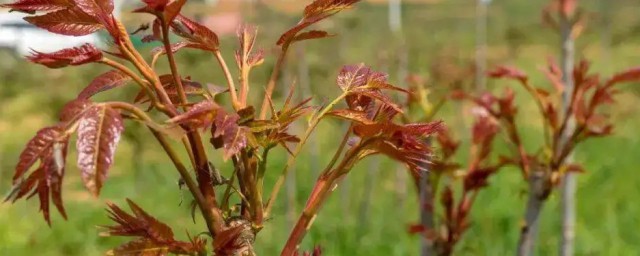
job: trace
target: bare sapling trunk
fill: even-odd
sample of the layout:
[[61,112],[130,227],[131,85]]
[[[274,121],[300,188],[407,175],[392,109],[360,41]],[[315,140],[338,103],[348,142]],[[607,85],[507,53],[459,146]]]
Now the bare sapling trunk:
[[[431,184],[430,178],[431,172],[423,172],[420,178],[419,191],[419,196],[420,206],[419,204],[420,213],[421,225],[428,229],[433,229],[434,225],[434,215],[433,211],[434,199],[434,193],[433,188]],[[425,237],[421,237],[421,256],[427,256],[434,255],[433,246],[433,242]]]
[[536,243],[539,226],[540,214],[550,191],[550,186],[548,182],[548,172],[540,168],[534,168],[530,174],[528,182],[529,188],[527,204],[526,206],[524,223],[521,228],[519,241],[517,251],[517,256],[529,256],[534,255],[534,251]]
[[[561,239],[559,251],[559,256],[569,256],[573,255],[574,248],[575,226],[575,209],[576,177],[574,172],[567,172],[563,178],[561,190],[561,213],[562,211]],[[563,82],[565,86],[563,94],[563,112],[568,115],[567,111],[574,88],[573,73],[575,50],[574,40],[572,36],[572,23],[566,15],[560,14],[561,42],[561,61],[563,76]],[[559,147],[563,147],[570,138],[575,126],[573,119],[569,119],[569,122],[559,143]],[[569,156],[565,161],[571,161],[573,157]]]

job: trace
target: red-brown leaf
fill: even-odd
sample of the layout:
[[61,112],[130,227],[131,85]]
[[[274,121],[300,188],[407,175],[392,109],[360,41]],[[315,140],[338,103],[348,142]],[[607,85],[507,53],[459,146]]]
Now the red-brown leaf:
[[491,175],[495,173],[495,169],[491,168],[485,169],[477,169],[470,172],[466,174],[464,178],[463,185],[465,191],[477,190],[484,187],[488,186],[488,179]]
[[573,15],[577,6],[577,0],[559,0],[560,6],[561,14],[568,18],[571,18]]
[[112,36],[117,37],[119,36],[119,30],[115,24],[115,20],[112,14],[114,9],[114,5],[113,0],[72,0],[77,4],[75,5],[85,13],[93,17],[106,28]]
[[113,163],[114,154],[124,128],[122,118],[119,112],[111,108],[102,105],[100,106],[95,106],[85,112],[80,120],[78,127],[78,137],[76,145],[78,153],[78,166],[82,173],[82,178],[86,187],[93,195],[98,196],[101,188],[107,177],[108,170]]
[[167,24],[171,24],[173,21],[179,14],[182,8],[186,2],[186,0],[174,0],[166,6],[166,7],[163,14],[164,14],[164,19],[166,23]]
[[168,243],[173,241],[173,233],[170,227],[148,214],[132,201],[127,198],[127,202],[133,214],[133,215],[127,213],[116,205],[112,203],[107,203],[109,208],[108,210],[110,218],[118,224],[117,226],[106,226],[107,231],[101,234],[107,236],[137,236],[147,238],[159,243]]
[[235,52],[236,63],[240,69],[246,68],[250,68],[254,66],[260,65],[264,60],[264,51],[260,49],[252,53],[257,33],[257,29],[254,25],[244,24],[240,26],[236,32],[239,42],[239,49]]
[[58,34],[74,36],[81,36],[91,34],[105,27],[94,17],[85,13],[76,7],[73,8],[69,8],[47,13],[42,15],[26,17],[24,19],[28,22],[36,26]]
[[216,117],[216,112],[218,112],[220,108],[217,104],[211,101],[206,100],[196,104],[192,107],[186,112],[171,119],[168,122],[176,124],[185,124],[189,123],[194,125],[197,127],[203,127],[205,128],[211,126],[214,121]]
[[366,84],[368,80],[371,73],[371,69],[362,63],[355,65],[347,65],[342,68],[337,78],[336,84],[344,91],[348,91],[352,88],[362,86]]
[[215,33],[205,26],[198,23],[182,15],[178,15],[175,20],[171,25],[172,30],[178,35],[186,39],[190,42],[195,43],[202,49],[213,51],[217,50],[219,46],[219,41],[218,37]]
[[409,226],[408,230],[409,234],[413,234],[424,233],[427,229],[424,225],[420,224],[413,224]]
[[366,112],[347,109],[342,109],[338,110],[334,110],[327,113],[328,116],[335,116],[344,119],[348,120],[353,121],[359,124],[366,124],[370,125],[375,123],[374,121],[370,120]]
[[392,99],[378,90],[357,90],[352,94],[357,94],[357,95],[369,97],[377,100],[386,105],[394,110],[399,113],[404,113],[403,109],[397,104],[392,101]]
[[360,0],[316,0],[305,7],[303,19],[295,26],[284,33],[281,36],[277,42],[277,45],[281,45],[286,42],[291,43],[292,41],[298,33],[311,25],[337,13],[342,10],[349,8]]
[[555,88],[556,92],[561,93],[564,91],[564,83],[562,80],[563,75],[562,72],[557,65],[554,60],[550,58],[548,61],[548,65],[547,69],[543,71],[553,86]]
[[0,7],[9,8],[13,11],[29,12],[42,11],[55,11],[69,8],[74,5],[68,0],[18,0],[14,2],[7,4],[0,4]]
[[294,42],[306,40],[323,38],[328,37],[334,36],[325,31],[314,30],[310,30],[302,33],[297,34],[292,40],[292,42]]
[[122,245],[109,252],[108,255],[168,255],[169,253],[194,255],[197,252],[201,252],[204,248],[204,240],[197,238],[189,242],[175,241],[173,232],[169,226],[150,215],[132,201],[127,198],[127,202],[133,215],[126,212],[114,204],[109,202],[107,210],[111,219],[118,224],[114,226],[102,226],[107,230],[100,235],[107,236],[134,236],[139,238]]
[[133,240],[123,244],[107,252],[106,255],[119,256],[162,256],[169,255],[169,246],[165,244],[156,244],[152,239],[138,238],[140,239]]
[[249,53],[253,49],[258,30],[256,26],[249,24],[244,24],[240,26],[239,26],[236,32],[236,34],[238,38],[240,48],[242,52]]
[[156,241],[169,241],[173,240],[173,232],[170,227],[163,223],[159,221],[155,218],[147,213],[141,208],[132,201],[127,198],[127,202],[132,212],[135,216],[137,220],[145,224],[146,233],[148,237],[153,239]]
[[[167,94],[172,102],[179,102],[179,96],[175,82],[173,76],[170,74],[160,75],[160,81],[162,85],[165,89]],[[198,82],[190,80],[190,78],[189,77],[181,79],[184,91],[187,96],[192,95],[201,95],[205,92],[202,85]],[[144,90],[140,90],[134,99],[134,103],[143,103],[149,101],[148,96]],[[207,85],[210,92],[217,92],[219,93],[224,91],[224,87],[222,90],[214,85]]]
[[51,154],[53,145],[60,135],[61,132],[59,127],[46,127],[37,132],[37,133],[27,144],[19,157],[19,161],[16,167],[13,179],[15,182],[26,173],[29,169],[37,160],[49,157],[49,154]]
[[489,141],[497,134],[499,127],[496,121],[495,121],[489,117],[485,116],[480,116],[476,121],[473,126],[472,131],[472,142],[475,144],[481,144],[487,141]]
[[223,111],[218,111],[215,121],[215,126],[212,130],[212,138],[222,138],[223,146],[223,159],[226,161],[246,147],[247,143],[247,138],[246,133],[249,132],[248,127],[240,126],[237,123],[240,118],[237,114],[228,114]]
[[27,57],[29,61],[46,66],[50,68],[60,68],[71,65],[73,66],[98,61],[102,59],[103,55],[101,51],[91,44],[84,44],[84,45],[77,47],[65,49],[50,53],[44,53],[33,51],[32,55]]
[[87,99],[80,98],[69,102],[65,105],[60,113],[60,117],[59,120],[64,123],[74,120],[77,120],[80,114],[85,110],[92,106],[94,103]]
[[121,86],[125,84],[132,79],[131,77],[120,71],[116,70],[112,70],[98,76],[84,89],[80,92],[77,98],[82,99],[87,99],[95,95],[95,94]]
[[606,82],[606,87],[609,87],[619,83],[634,82],[640,81],[640,67],[634,67],[636,68],[629,69],[614,75]]
[[[14,202],[19,199],[29,194],[28,199],[37,194],[40,202],[40,208],[47,223],[51,225],[49,210],[51,200],[65,220],[66,215],[61,196],[62,181],[64,176],[65,162],[67,151],[68,137],[63,137],[62,132],[58,127],[43,128],[34,139],[28,143],[27,147],[20,157],[20,162],[16,170],[13,181],[14,186],[5,200]],[[23,177],[29,166],[39,159],[41,165],[26,178]]]
[[444,121],[433,121],[435,122],[423,123],[414,123],[403,125],[401,130],[406,133],[412,135],[420,137],[427,137],[440,132],[444,130]]
[[170,0],[143,0],[143,1],[146,5],[152,9],[161,11],[162,10],[166,7]]
[[240,226],[236,226],[225,230],[220,233],[216,237],[213,241],[213,249],[216,255],[232,255],[234,251],[236,251],[241,245],[238,244],[238,238],[241,234],[244,228],[241,224]]
[[525,73],[518,69],[513,67],[501,66],[499,67],[498,67],[494,70],[488,73],[489,76],[493,78],[504,78],[517,80],[521,82],[522,83],[526,83],[528,79],[528,77]]
[[304,115],[309,113],[312,109],[312,107],[307,105],[311,100],[311,96],[292,107],[288,107],[288,106],[284,109],[277,113],[277,119],[281,126],[281,127],[285,128],[294,121]]
[[[199,48],[198,45],[190,42],[179,42],[177,43],[171,44],[170,47],[172,53],[175,53],[184,48]],[[166,48],[163,46],[159,46],[152,49],[151,52],[152,55],[162,55],[166,54]]]
[[114,5],[113,0],[73,0],[77,7],[85,13],[91,16],[98,17],[106,17],[112,13],[114,9]]

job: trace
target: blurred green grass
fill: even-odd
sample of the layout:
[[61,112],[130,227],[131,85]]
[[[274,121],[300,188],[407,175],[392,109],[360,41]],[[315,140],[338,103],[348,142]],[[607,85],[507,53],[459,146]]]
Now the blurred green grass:
[[[177,174],[166,161],[149,134],[137,124],[128,124],[126,137],[119,147],[116,162],[100,198],[92,198],[84,190],[78,176],[73,157],[69,159],[64,194],[69,220],[64,222],[55,212],[51,229],[41,218],[36,201],[0,204],[0,255],[99,255],[125,240],[99,237],[97,225],[110,225],[104,209],[107,199],[120,204],[128,197],[159,218],[172,226],[178,238],[186,238],[184,230],[202,231],[201,221],[194,225],[189,216],[189,193],[178,190]],[[640,179],[635,176],[640,152],[636,129],[640,124],[636,97],[631,93],[623,93],[612,118],[620,122],[613,137],[590,141],[578,150],[575,160],[584,163],[588,172],[579,178],[576,255],[635,255],[639,250],[640,207],[635,201],[640,195]],[[418,219],[416,199],[413,187],[397,188],[399,167],[384,158],[378,161],[370,159],[358,165],[324,207],[303,244],[304,249],[320,244],[327,255],[417,255],[419,237],[407,234],[407,226]],[[57,112],[65,101],[70,100],[94,77],[108,69],[94,65],[63,70],[49,70],[17,60],[3,52],[0,86],[0,192],[8,191],[15,162],[24,144],[39,128],[53,123]],[[337,94],[334,79],[341,64],[361,62],[392,71],[392,79],[400,81],[393,72],[398,65],[391,60],[397,53],[398,45],[387,33],[385,10],[379,6],[364,5],[320,25],[341,35],[333,38],[305,43],[305,57],[309,63],[312,91],[318,104]],[[473,214],[473,224],[456,251],[456,255],[501,255],[514,253],[524,201],[524,185],[517,170],[505,169],[490,181],[493,185],[479,195]],[[464,60],[473,54],[473,21],[473,6],[466,6],[460,1],[446,1],[436,6],[406,6],[405,27],[410,72],[426,73],[442,49],[450,49]],[[491,9],[489,45],[492,60],[515,64],[530,72],[537,83],[543,81],[536,68],[544,63],[546,56],[555,54],[557,41],[551,32],[540,27],[537,12],[543,4],[521,1],[496,1]],[[331,120],[319,128],[314,141],[307,148],[317,145],[320,157],[308,152],[301,156],[295,169],[296,191],[288,195],[283,189],[273,215],[260,235],[256,246],[261,255],[277,255],[293,224],[287,209],[301,209],[315,179],[316,164],[327,163],[341,127]],[[638,63],[637,38],[633,37],[609,50],[600,44],[602,34],[596,22],[580,40],[579,56],[594,60],[595,69],[606,74]],[[212,57],[188,50],[179,54],[184,75],[191,75],[196,80],[224,84]],[[539,255],[554,255],[557,249],[559,225],[557,196],[555,193],[544,211],[539,243]],[[262,24],[259,45],[269,48],[286,25],[296,19],[283,19],[272,13],[265,13],[254,18]],[[621,33],[638,24],[637,5],[617,4],[614,31]],[[511,26],[525,31],[525,39],[517,60],[505,57],[504,33]],[[536,122],[529,116],[531,103],[522,92],[517,98],[522,104],[525,140],[528,146],[533,147],[537,144]],[[448,106],[442,116],[453,128],[458,137],[467,137],[468,120],[459,114],[459,106]],[[271,185],[284,165],[285,155],[281,149],[270,160],[266,183]],[[272,64],[272,59],[254,71],[255,91],[260,91]],[[136,90],[132,86],[105,93],[101,99],[132,95]],[[370,197],[364,194],[366,182],[372,178],[374,165],[379,167]],[[223,49],[235,49],[235,39],[224,38]],[[361,213],[362,201],[369,197],[372,203],[365,215]],[[490,82],[490,89],[513,85],[501,82]],[[228,164],[216,159],[216,163],[228,176]],[[231,51],[225,51],[225,57],[231,62]],[[597,6],[596,1],[585,1],[591,7]],[[295,76],[295,65],[287,74]]]

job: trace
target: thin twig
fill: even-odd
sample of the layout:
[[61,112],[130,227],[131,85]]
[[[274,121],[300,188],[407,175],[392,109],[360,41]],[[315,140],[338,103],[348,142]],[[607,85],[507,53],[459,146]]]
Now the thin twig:
[[273,69],[268,83],[265,92],[260,114],[260,119],[265,119],[267,111],[269,107],[269,99],[271,99],[272,94],[274,90],[279,74],[280,70],[284,63],[287,51],[289,46],[289,42],[285,42],[282,47],[280,53]]
[[327,113],[337,104],[348,95],[347,91],[335,99],[328,105],[318,114],[313,118],[304,134],[301,138],[299,143],[296,146],[288,160],[284,168],[274,186],[270,196],[267,202],[267,205],[265,211],[265,218],[268,217],[274,204],[276,198],[287,176],[289,169],[295,162],[296,158],[300,152],[305,143],[319,122],[324,116]]
[[[222,216],[215,211],[212,210],[204,196],[198,188],[197,184],[193,179],[186,168],[181,162],[179,158],[166,139],[161,133],[150,127],[149,128],[170,158],[196,200],[205,220],[211,235],[214,235],[222,231],[224,222]],[[151,118],[144,112],[131,104],[122,102],[109,102],[107,103],[103,103],[112,107],[128,111],[144,121],[149,122],[153,122]]]
[[243,107],[238,101],[238,99],[236,89],[234,82],[234,80],[226,63],[223,57],[220,52],[221,51],[215,51],[214,54],[224,73],[227,83],[230,95],[231,95],[232,103],[233,107],[237,110],[241,109]]

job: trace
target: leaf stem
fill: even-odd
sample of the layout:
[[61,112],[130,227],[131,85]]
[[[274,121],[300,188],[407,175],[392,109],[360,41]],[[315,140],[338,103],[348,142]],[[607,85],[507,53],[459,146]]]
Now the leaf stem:
[[265,119],[267,111],[269,107],[269,102],[273,93],[279,74],[280,70],[284,63],[287,51],[289,47],[289,43],[285,42],[282,47],[280,53],[273,69],[268,83],[266,89],[264,97],[261,108],[260,119]]
[[348,173],[355,163],[361,150],[374,139],[362,141],[345,153],[346,154],[336,169],[329,171],[328,170],[322,173],[308,199],[306,206],[298,220],[287,241],[281,253],[281,256],[290,256],[294,254],[298,246],[310,228],[318,212],[330,194],[335,190],[338,181]]
[[[211,207],[201,191],[198,188],[198,184],[193,179],[186,168],[182,163],[176,153],[170,145],[166,138],[159,132],[149,126],[151,131],[166,152],[194,197],[202,213],[210,233],[213,236],[223,230],[224,221],[221,215]],[[136,107],[128,103],[120,102],[110,102],[104,103],[111,107],[128,111],[144,121],[153,122],[151,118],[143,111]]]
[[232,104],[235,110],[239,110],[245,106],[239,102],[238,101],[237,93],[235,87],[234,80],[228,67],[225,60],[218,49],[214,53],[215,57],[222,69],[226,78],[229,91],[232,100]]
[[187,99],[182,82],[182,80],[178,72],[175,59],[173,52],[171,48],[171,44],[169,36],[169,30],[163,15],[158,15],[158,19],[159,19],[162,25],[163,43],[170,67],[173,78],[176,85],[180,101],[186,111],[187,108]]
[[266,170],[267,161],[269,152],[272,147],[266,147],[263,152],[261,159],[258,165],[258,168],[256,176],[256,183],[255,181],[256,188],[255,199],[256,201],[254,206],[257,212],[256,217],[255,224],[259,227],[261,227],[265,215],[264,214],[263,196],[264,188],[264,177]]
[[277,196],[279,191],[284,183],[290,168],[295,162],[296,159],[302,148],[317,125],[327,112],[328,112],[337,104],[348,95],[348,92],[345,92],[335,99],[328,105],[316,116],[311,121],[307,129],[302,137],[300,141],[296,146],[288,160],[283,170],[275,184],[272,191],[267,204],[264,214],[265,218],[269,216],[275,200]]
[[170,99],[168,95],[162,86],[157,76],[150,71],[148,65],[144,62],[140,62],[137,57],[135,49],[131,50],[126,46],[130,43],[124,42],[119,41],[118,43],[121,51],[127,58],[138,70],[153,86],[157,95],[158,95],[163,107],[159,108],[158,109],[167,115],[171,117],[176,116],[177,112]]
[[122,72],[132,78],[146,93],[149,97],[152,103],[156,108],[161,109],[165,107],[160,103],[158,99],[149,86],[148,82],[145,81],[131,70],[125,66],[113,60],[106,58],[104,58],[99,62],[112,67]]

